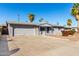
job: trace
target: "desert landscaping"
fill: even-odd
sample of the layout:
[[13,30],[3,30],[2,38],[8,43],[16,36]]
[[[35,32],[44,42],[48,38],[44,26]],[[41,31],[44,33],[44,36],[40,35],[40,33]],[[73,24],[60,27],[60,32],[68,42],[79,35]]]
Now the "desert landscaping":
[[[79,37],[75,37],[78,35],[79,35],[79,34],[76,34],[72,36],[65,37],[59,36],[61,37],[57,36],[21,36],[13,37],[12,40],[7,36],[3,36],[1,40],[0,38],[0,55],[2,55],[9,56],[7,55],[12,56],[74,56],[72,55],[77,56],[79,55],[79,40],[78,39]],[[73,38],[75,39],[72,39]]]

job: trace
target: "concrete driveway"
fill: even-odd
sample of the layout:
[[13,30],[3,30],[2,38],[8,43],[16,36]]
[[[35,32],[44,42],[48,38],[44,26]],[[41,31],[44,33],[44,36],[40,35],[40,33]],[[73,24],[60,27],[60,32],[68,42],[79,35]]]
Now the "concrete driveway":
[[13,41],[8,41],[6,38],[6,36],[4,39],[0,40],[0,55],[4,55],[3,56],[7,55],[10,56],[8,55],[13,56],[79,56],[79,41],[72,41],[68,39],[64,39],[60,37],[60,38],[55,37],[43,36],[27,36],[29,37],[25,36],[18,36],[20,37],[15,37],[14,36]]

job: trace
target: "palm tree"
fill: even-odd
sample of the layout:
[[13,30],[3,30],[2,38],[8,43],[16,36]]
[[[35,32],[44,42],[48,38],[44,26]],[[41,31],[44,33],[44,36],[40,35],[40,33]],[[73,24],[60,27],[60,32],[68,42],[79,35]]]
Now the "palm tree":
[[72,25],[72,20],[70,19],[67,20],[67,25],[70,26]]
[[29,16],[29,21],[32,22],[34,21],[35,15],[33,14],[29,14],[28,18]]
[[41,22],[45,19],[42,18],[38,21]]
[[79,30],[79,3],[74,3],[73,7],[71,11],[71,13],[75,18],[77,22],[77,27]]

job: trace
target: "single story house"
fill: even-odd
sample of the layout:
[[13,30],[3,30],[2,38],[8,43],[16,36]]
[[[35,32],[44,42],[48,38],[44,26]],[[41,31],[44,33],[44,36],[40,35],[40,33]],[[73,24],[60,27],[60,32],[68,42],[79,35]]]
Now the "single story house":
[[50,25],[52,24],[46,23],[48,22],[38,24],[38,25],[33,23],[29,23],[15,22],[7,22],[8,34],[11,36],[26,35],[26,36],[31,35],[29,36],[34,35],[61,35],[61,30],[65,28],[62,26]]

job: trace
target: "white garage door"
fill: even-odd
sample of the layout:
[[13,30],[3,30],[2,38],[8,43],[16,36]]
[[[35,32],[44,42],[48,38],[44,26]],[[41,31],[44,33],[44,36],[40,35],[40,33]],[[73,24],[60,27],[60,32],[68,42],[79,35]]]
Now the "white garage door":
[[33,28],[18,28],[14,29],[14,33],[15,37],[17,35],[35,35],[35,29]]

